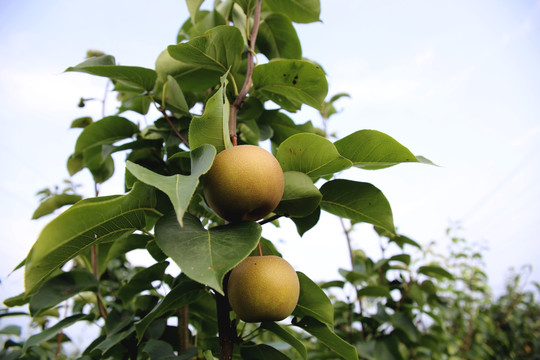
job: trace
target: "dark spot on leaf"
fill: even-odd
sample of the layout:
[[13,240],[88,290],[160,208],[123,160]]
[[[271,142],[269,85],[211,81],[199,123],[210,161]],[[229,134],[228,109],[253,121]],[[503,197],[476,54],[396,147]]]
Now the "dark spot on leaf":
[[283,77],[287,77],[287,74],[283,74]]

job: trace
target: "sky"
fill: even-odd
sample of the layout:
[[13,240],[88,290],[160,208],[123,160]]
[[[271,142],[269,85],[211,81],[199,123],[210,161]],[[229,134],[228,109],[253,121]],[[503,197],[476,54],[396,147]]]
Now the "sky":
[[[329,130],[340,138],[360,129],[374,129],[387,133],[418,155],[423,155],[438,165],[404,164],[380,171],[349,170],[342,177],[369,182],[381,189],[391,204],[398,231],[424,245],[434,240],[444,249],[446,228],[459,227],[459,234],[482,248],[491,287],[500,291],[511,266],[518,269],[525,264],[533,265],[530,281],[540,281],[540,244],[537,226],[540,219],[540,75],[540,1],[497,2],[488,0],[396,1],[377,2],[371,1],[322,0],[321,22],[296,26],[303,48],[303,56],[321,63],[328,75],[329,95],[345,92],[351,95],[336,103],[341,112],[329,120]],[[106,80],[83,74],[62,72],[68,67],[83,62],[87,49],[98,49],[115,56],[118,63],[152,68],[159,53],[175,41],[176,33],[189,14],[183,1],[152,1],[133,0],[27,1],[0,0],[0,105],[2,169],[0,173],[0,220],[2,251],[0,255],[0,298],[16,295],[22,291],[22,271],[9,273],[25,256],[50,216],[36,221],[29,220],[38,203],[37,192],[46,187],[54,187],[68,177],[65,165],[79,132],[68,128],[72,120],[81,116],[101,117],[101,103],[91,102],[83,109],[76,107],[80,98],[103,98]],[[289,263],[315,280],[337,279],[337,269],[350,267],[345,239],[338,236],[340,225],[335,218],[325,215],[318,227],[300,238],[291,224],[285,221],[279,230],[265,228],[265,235],[275,241]],[[369,226],[360,226],[353,234],[354,245],[377,257],[378,242]],[[318,113],[305,107],[293,117],[300,122],[310,120],[320,125]],[[119,194],[123,189],[120,178],[103,185],[101,194]],[[72,181],[89,184],[89,176],[81,172]],[[113,114],[116,104],[110,95],[106,110]],[[125,114],[135,121],[153,121],[134,114]],[[81,191],[92,197],[91,188],[83,187]]]

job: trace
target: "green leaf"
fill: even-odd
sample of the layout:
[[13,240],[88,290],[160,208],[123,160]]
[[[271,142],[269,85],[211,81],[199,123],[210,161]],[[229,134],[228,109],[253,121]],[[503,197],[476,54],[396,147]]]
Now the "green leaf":
[[93,75],[105,77],[115,80],[123,81],[140,88],[142,90],[150,91],[153,89],[157,76],[155,70],[133,66],[121,66],[115,65],[114,57],[107,55],[103,55],[103,56],[91,58],[73,67],[69,67],[64,71],[68,72],[70,71],[87,73]]
[[294,171],[284,171],[285,185],[284,193],[281,200],[274,213],[294,217],[304,217],[310,215],[318,206],[322,197],[322,195],[314,184],[310,177],[302,172]]
[[292,334],[291,332],[274,322],[270,322],[266,321],[261,323],[260,327],[270,331],[276,335],[282,340],[290,345],[298,352],[302,359],[307,359],[307,351],[305,345]]
[[421,334],[417,328],[414,324],[411,318],[404,312],[397,312],[390,316],[390,321],[395,328],[403,331],[411,342],[416,342],[420,341]]
[[26,260],[25,269],[25,289],[27,294],[33,294],[47,278],[51,274],[65,263],[91,246],[106,240],[111,241],[126,233],[130,233],[145,226],[145,211],[154,211],[155,201],[154,191],[138,182],[131,191],[123,196],[111,196],[85,199],[80,201],[61,214],[44,227],[29,253]]
[[380,285],[369,285],[362,288],[357,291],[357,295],[359,298],[364,296],[371,297],[383,297],[390,298],[390,292],[388,288],[388,287]]
[[298,36],[294,27],[289,19],[285,15],[274,13],[264,18],[260,25],[257,40],[257,45],[261,53],[262,53],[269,59],[279,58],[294,59],[302,59],[302,48]]
[[204,0],[186,0],[186,3],[192,20],[194,21],[196,15],[200,7]]
[[209,145],[202,145],[190,152],[191,162],[191,175],[178,175],[167,176],[161,175],[129,161],[126,162],[126,167],[137,179],[162,191],[169,197],[176,213],[178,223],[183,226],[183,217],[188,207],[192,197],[199,183],[200,176],[206,173],[210,168],[216,153],[215,147]]
[[72,271],[62,273],[47,280],[34,296],[32,296],[29,305],[30,312],[33,316],[37,316],[42,312],[83,291],[97,290],[98,282],[95,276],[86,270],[74,270]]
[[204,288],[201,284],[191,280],[181,275],[181,279],[176,286],[172,288],[170,292],[165,296],[161,302],[152,309],[144,318],[135,323],[136,330],[139,341],[142,339],[144,334],[152,322],[164,315],[174,311],[179,308],[190,304],[198,300],[204,293]]
[[340,154],[352,161],[355,167],[371,170],[386,168],[404,162],[420,162],[409,150],[387,134],[374,130],[360,130],[341,139],[335,142],[335,145]]
[[167,108],[171,108],[175,111],[185,115],[189,115],[189,107],[187,103],[183,93],[176,79],[168,74],[167,81],[164,85],[164,96],[162,97],[162,101]]
[[333,326],[334,320],[334,310],[331,301],[321,288],[304,274],[300,272],[297,272],[300,283],[300,294],[298,302],[293,314],[295,316],[300,318],[305,316],[309,316],[329,326]]
[[449,272],[443,268],[437,265],[425,265],[427,266],[422,266],[416,271],[420,274],[423,274],[429,276],[441,278],[454,279],[454,276]]
[[24,343],[22,351],[25,352],[31,347],[39,344],[53,338],[55,336],[63,329],[70,326],[79,321],[88,318],[88,315],[84,314],[76,314],[69,317],[65,318],[54,325],[42,331],[37,334],[30,336]]
[[70,205],[74,204],[82,199],[82,196],[73,194],[57,194],[48,198],[40,204],[33,214],[31,219],[37,219],[43,216],[50,214],[56,210],[66,205]]
[[313,127],[311,121],[298,125],[288,116],[278,110],[265,110],[259,118],[258,122],[260,126],[264,124],[272,129],[271,141],[279,146],[284,141],[292,135],[300,133],[316,133],[317,129]]
[[289,171],[298,171],[309,175],[313,180],[323,176],[333,174],[351,167],[352,163],[347,159],[343,158],[337,151],[333,143],[325,138],[318,135],[307,133],[301,133],[292,136],[282,142],[278,149],[276,156],[282,167],[284,172]]
[[172,258],[184,273],[193,280],[209,286],[223,295],[223,279],[226,273],[247,257],[257,245],[261,235],[261,226],[255,222],[244,222],[215,227],[208,230],[204,229],[198,219],[188,213],[184,217],[184,227],[180,227],[175,217],[170,214],[159,219],[155,228],[155,239],[165,254]]
[[125,118],[117,116],[108,116],[89,125],[83,130],[76,141],[75,150],[75,154],[81,154],[87,150],[102,145],[110,145],[122,139],[130,138],[139,131],[137,125]]
[[8,335],[8,336],[12,335],[17,336],[19,337],[21,334],[21,327],[16,325],[8,325],[0,329],[0,335]]
[[241,358],[247,360],[290,360],[288,357],[276,349],[268,345],[264,344],[255,345],[253,344],[246,344],[240,348],[241,354]]
[[301,108],[302,104],[308,105],[320,110],[328,91],[328,86],[325,74],[321,67],[309,61],[303,60],[277,59],[255,67],[252,78],[256,93],[265,97],[279,105],[286,110],[291,112],[295,112]]
[[295,217],[291,217],[291,219],[295,224],[296,225],[298,234],[301,236],[314,227],[318,222],[320,217],[320,211],[321,213],[320,206],[319,206],[309,215],[308,216],[299,218]]
[[356,360],[359,358],[355,347],[344,340],[333,332],[329,326],[311,317],[308,316],[303,318],[300,322],[294,324],[315,337],[344,359],[349,360]]
[[320,189],[323,196],[321,203],[321,208],[326,211],[338,216],[351,219],[356,222],[363,222],[372,224],[382,228],[391,233],[395,233],[395,228],[393,222],[393,217],[389,202],[381,191],[371,184],[341,179],[337,179],[325,183]]
[[80,117],[72,121],[70,128],[84,128],[93,123],[93,121],[92,117],[86,116],[84,117]]
[[234,74],[240,66],[244,44],[243,38],[241,33],[237,28],[232,26],[222,25],[213,28],[209,30],[202,36],[197,37],[187,42],[175,45],[171,45],[167,48],[171,57],[187,64],[193,64],[206,69],[219,72],[223,74],[230,70]]
[[221,79],[221,86],[212,97],[208,99],[205,106],[204,113],[199,117],[193,117],[189,129],[189,141],[191,149],[194,149],[205,144],[213,145],[216,149],[217,153],[227,148],[232,147],[232,143],[230,139],[228,122],[229,120],[230,105],[226,95],[226,84],[227,86],[226,74]]
[[310,23],[319,21],[320,13],[320,0],[267,0],[262,3],[273,12],[281,13],[289,17],[293,21],[299,23]]
[[130,281],[121,287],[118,292],[118,298],[125,303],[132,299],[135,295],[144,290],[153,289],[152,282],[158,280],[163,280],[164,273],[169,264],[168,262],[162,262],[155,264],[136,273],[130,280]]

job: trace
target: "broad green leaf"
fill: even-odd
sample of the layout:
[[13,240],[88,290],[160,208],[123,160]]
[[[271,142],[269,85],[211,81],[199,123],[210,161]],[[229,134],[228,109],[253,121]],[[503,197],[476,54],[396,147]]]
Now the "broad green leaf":
[[294,59],[302,59],[302,48],[298,36],[294,27],[289,19],[285,15],[274,13],[266,17],[260,24],[257,40],[257,45],[261,53],[262,53],[269,59],[279,58]]
[[116,333],[111,336],[107,336],[104,340],[95,346],[92,350],[99,350],[102,355],[112,348],[131,335],[135,331],[133,326],[126,330]]
[[9,335],[21,336],[21,327],[16,325],[7,325],[1,329],[0,330],[0,335],[6,335],[11,336]]
[[295,171],[284,171],[285,185],[284,193],[281,200],[274,212],[277,214],[284,215],[290,217],[304,217],[310,215],[319,205],[322,195],[309,176],[301,172]]
[[172,258],[184,273],[193,280],[209,286],[223,295],[223,279],[226,273],[248,256],[257,245],[261,235],[261,226],[255,222],[244,222],[215,227],[208,230],[204,229],[198,219],[188,213],[184,217],[184,226],[180,227],[175,217],[170,214],[159,219],[155,228],[155,239],[165,254]]
[[220,25],[227,25],[227,21],[222,13],[216,9],[211,11],[199,9],[196,14],[185,21],[180,28],[177,35],[176,43],[181,43],[199,36],[203,36],[206,32]]
[[260,131],[258,126],[255,120],[246,120],[237,124],[237,129],[239,133],[239,137],[244,143],[254,145],[259,145],[260,135]]
[[111,241],[126,233],[130,233],[145,226],[145,212],[154,211],[155,197],[153,190],[138,182],[130,192],[122,196],[111,196],[85,199],[80,201],[61,214],[44,227],[29,253],[26,260],[25,269],[25,290],[27,294],[33,294],[38,288],[51,274],[65,263],[91,246],[106,240]]
[[290,360],[288,357],[276,349],[270,346],[265,344],[261,344],[257,345],[248,343],[240,348],[242,359],[265,360]]
[[79,321],[87,319],[89,315],[83,314],[76,314],[65,318],[54,325],[42,331],[37,334],[30,336],[24,343],[22,351],[25,352],[31,347],[42,343],[51,339],[59,333],[63,329],[70,326]]
[[29,308],[32,316],[36,316],[43,311],[48,309],[73,296],[83,291],[97,290],[98,282],[95,276],[86,270],[74,270],[69,272],[65,272],[53,277],[46,281],[36,294],[32,296],[29,304]]
[[193,21],[195,20],[195,17],[200,7],[204,0],[186,0],[186,5],[187,3],[188,10]]
[[67,161],[66,165],[69,175],[72,176],[84,169],[84,159],[82,153],[78,154],[74,154],[70,155]]
[[393,217],[390,205],[388,201],[382,192],[372,184],[341,179],[337,179],[325,183],[320,189],[323,196],[321,203],[321,208],[326,211],[338,216],[351,219],[356,222],[363,222],[372,224],[382,228],[391,233],[395,233],[395,228],[393,222]]
[[209,98],[205,106],[204,113],[199,117],[193,117],[189,129],[189,135],[188,139],[192,150],[205,144],[213,145],[218,153],[227,148],[232,147],[232,143],[230,139],[228,122],[229,122],[230,105],[226,95],[226,84],[227,86],[226,74],[221,79],[221,86],[211,98]]
[[273,101],[289,112],[295,112],[301,108],[302,104],[305,104],[320,110],[328,91],[328,86],[325,74],[321,67],[309,61],[303,60],[278,59],[255,67],[252,78],[254,87],[257,95],[261,95]]
[[291,219],[295,224],[296,225],[298,234],[301,236],[314,227],[318,222],[320,217],[320,211],[321,213],[320,206],[319,206],[309,215],[308,216],[299,218],[295,217],[291,217]]
[[397,312],[390,316],[390,321],[394,327],[394,328],[402,330],[406,335],[410,341],[415,342],[419,342],[421,334],[407,313],[403,312]]
[[300,272],[297,272],[300,283],[300,294],[298,302],[293,314],[295,316],[301,318],[305,316],[309,316],[329,326],[333,326],[334,322],[334,310],[331,301],[321,288],[304,274]]
[[126,162],[126,167],[137,179],[162,191],[169,197],[176,213],[178,223],[183,226],[183,217],[188,207],[192,197],[199,183],[199,178],[209,170],[213,162],[216,152],[215,148],[210,145],[202,145],[190,152],[191,162],[191,175],[180,175],[180,174],[168,176],[161,175],[129,161]]
[[121,287],[118,292],[118,298],[125,303],[132,299],[135,295],[144,290],[153,289],[152,282],[158,280],[163,280],[164,273],[169,264],[168,262],[162,262],[155,264],[136,273],[130,280],[130,281]]
[[344,340],[333,332],[329,326],[311,317],[307,316],[301,319],[302,320],[295,324],[294,324],[315,337],[344,359],[349,360],[356,360],[359,358],[355,347]]
[[360,297],[358,298],[367,296],[368,297],[384,297],[389,298],[390,296],[390,292],[388,287],[380,285],[369,285],[362,288],[357,291],[357,296]]
[[399,342],[395,335],[391,334],[389,335],[383,336],[376,338],[375,346],[373,351],[375,359],[380,360],[404,360],[399,350]]
[[175,78],[184,92],[203,91],[211,88],[219,83],[220,76],[224,73],[221,71],[212,71],[204,68],[203,66],[195,64],[190,64],[176,60],[165,49],[158,57],[155,64],[158,80],[156,84],[156,88],[162,87],[169,75]]
[[282,142],[291,136],[300,133],[317,133],[317,130],[310,121],[303,124],[298,125],[288,116],[278,110],[265,110],[262,115],[258,120],[259,126],[263,124],[270,127],[272,130],[271,138],[272,142],[279,146]]
[[409,150],[387,134],[374,130],[359,130],[335,142],[335,145],[340,154],[352,161],[355,167],[371,170],[386,168],[404,162],[420,162]]
[[235,27],[223,25],[212,28],[203,35],[195,38],[187,42],[169,46],[168,51],[171,57],[187,64],[194,64],[206,69],[219,72],[223,74],[230,70],[233,74],[239,69],[244,48],[244,43],[241,32]]
[[261,323],[260,327],[270,331],[276,335],[282,340],[290,345],[298,352],[302,359],[307,359],[307,351],[305,345],[294,335],[291,332],[274,322],[270,322],[266,321]]
[[92,123],[93,123],[93,121],[92,117],[86,116],[84,117],[80,117],[72,121],[70,128],[84,128]]
[[102,55],[104,56],[91,58],[73,67],[69,67],[64,71],[68,72],[70,71],[87,73],[93,75],[105,77],[115,80],[119,80],[138,87],[142,90],[149,91],[153,89],[157,76],[155,71],[151,69],[133,66],[123,66],[115,65],[114,57],[107,55]]
[[169,74],[167,77],[167,82],[164,84],[163,89],[162,102],[165,107],[170,108],[174,111],[182,114],[189,115],[189,107],[187,103],[183,93],[176,79]]
[[102,183],[111,178],[114,173],[114,161],[110,155],[105,157],[102,163],[97,167],[93,167],[89,168],[93,178],[94,182],[98,184]]
[[179,308],[190,304],[198,300],[204,293],[204,287],[200,284],[184,277],[163,299],[159,304],[154,307],[154,309],[135,324],[138,339],[141,340],[147,329],[153,321],[166,314],[174,311]]
[[454,279],[454,276],[449,272],[443,268],[437,265],[425,265],[427,266],[422,266],[418,269],[418,273],[430,276],[442,278]]
[[299,23],[310,23],[319,21],[320,13],[320,0],[267,0],[262,3],[273,12],[281,13],[289,17],[293,21]]
[[314,179],[339,172],[348,168],[352,165],[351,161],[341,156],[335,148],[334,144],[325,138],[318,135],[307,133],[301,133],[291,136],[280,144],[276,156],[284,171],[298,171],[304,173]]
[[130,138],[139,131],[137,125],[125,118],[117,116],[108,116],[100,120],[96,121],[84,128],[76,141],[75,150],[75,154],[80,154],[89,149],[103,145],[110,145],[120,140]]
[[66,205],[70,205],[74,204],[82,199],[82,196],[73,194],[57,194],[48,198],[40,204],[33,214],[31,219],[37,219],[43,216],[50,214],[56,210]]

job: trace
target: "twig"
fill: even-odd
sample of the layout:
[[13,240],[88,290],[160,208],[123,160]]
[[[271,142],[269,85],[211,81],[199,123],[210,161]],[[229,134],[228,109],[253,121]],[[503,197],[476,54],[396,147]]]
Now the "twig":
[[177,325],[179,343],[178,348],[178,354],[180,355],[184,353],[191,345],[189,339],[189,327],[188,329],[189,321],[189,306],[186,305],[178,309],[177,311],[178,327]]
[[232,359],[234,344],[234,340],[236,336],[236,330],[231,323],[229,312],[230,312],[230,305],[227,298],[219,294],[217,292],[215,296],[216,300],[217,314],[219,338],[220,350],[220,360],[230,360]]
[[189,143],[188,142],[184,137],[178,130],[174,125],[172,121],[167,114],[165,109],[161,107],[158,107],[158,109],[163,115],[166,120],[172,129],[173,131],[180,139],[185,145],[189,147]]
[[254,67],[254,61],[255,45],[260,23],[261,4],[261,0],[258,0],[255,6],[254,13],[254,19],[253,26],[249,41],[249,49],[248,53],[246,77],[243,85],[238,95],[230,108],[229,127],[229,134],[232,141],[235,145],[237,136],[236,131],[236,122],[237,114],[251,86]]

